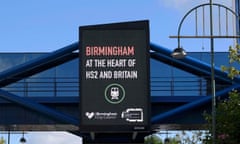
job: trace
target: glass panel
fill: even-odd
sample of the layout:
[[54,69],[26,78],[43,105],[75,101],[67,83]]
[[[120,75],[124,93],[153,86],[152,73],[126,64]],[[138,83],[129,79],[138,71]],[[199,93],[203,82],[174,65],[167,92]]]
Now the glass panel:
[[79,69],[79,59],[75,59],[73,60],[63,64],[56,67],[56,76],[57,78],[72,77],[78,78],[80,76],[78,75]]
[[79,68],[79,59],[76,59],[61,65],[57,67],[56,68],[56,83],[57,81],[56,89],[57,91],[56,96],[79,96],[79,74],[78,76]]
[[[32,76],[26,79],[7,86],[3,88],[3,89],[13,93],[20,96],[30,96],[34,97],[41,96],[78,96],[79,94],[79,59],[75,59],[58,66]],[[150,60],[151,92],[151,96],[202,96],[207,95],[209,83],[206,79],[200,77],[176,68],[153,59]],[[2,53],[0,56],[0,72],[33,59],[37,58],[46,54],[47,53]],[[219,67],[222,65],[229,65],[228,60],[228,52],[214,52],[215,60],[215,65]],[[190,52],[189,55],[210,64],[210,52]],[[234,64],[234,66],[240,68],[239,65]]]
[[32,76],[25,81],[27,82],[28,96],[33,97],[38,96],[38,97],[55,96],[55,89],[56,91],[55,82],[55,68],[54,68],[47,70]]
[[2,53],[4,54],[0,54],[0,72],[1,72],[8,69],[20,64],[24,63],[25,61],[25,56],[24,54],[10,53]]
[[14,94],[18,96],[26,96],[27,90],[25,85],[25,83],[26,85],[25,80],[20,80],[22,81],[19,81],[15,83],[9,85],[3,88],[2,89]]

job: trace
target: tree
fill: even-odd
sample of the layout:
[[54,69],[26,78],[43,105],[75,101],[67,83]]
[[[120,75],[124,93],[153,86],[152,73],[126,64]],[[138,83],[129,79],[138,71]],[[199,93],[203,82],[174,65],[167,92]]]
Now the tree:
[[199,130],[200,131],[176,131],[176,133],[175,135],[171,135],[167,136],[164,140],[161,139],[161,135],[158,135],[158,133],[153,134],[145,137],[145,139],[144,144],[202,144],[203,140],[205,136],[204,137],[204,132]]
[[240,76],[240,70],[238,70],[235,66],[234,68],[233,64],[239,65],[240,63],[240,45],[236,45],[235,47],[231,47],[230,45],[229,50],[229,60],[230,66],[226,67],[228,66],[221,66],[222,71],[228,72],[228,76],[232,79],[233,79]]
[[[240,124],[240,95],[238,91],[237,90],[233,90],[233,91],[229,93],[229,98],[218,102],[216,110],[216,142],[219,143],[235,144],[240,143],[240,138],[239,140],[240,134],[240,130],[239,132]],[[208,120],[208,124],[210,131],[211,129],[211,121],[212,119],[211,115],[206,115],[206,119]],[[210,143],[211,139],[211,137],[209,140]]]
[[[223,144],[225,143],[230,144],[235,144],[240,143],[240,138],[239,140],[240,134],[240,130],[239,132],[240,126],[240,94],[237,89],[233,89],[229,94],[228,98],[223,99],[217,102],[216,111],[216,143]],[[230,47],[229,50],[229,60],[230,66],[222,66],[221,69],[226,72],[228,72],[228,76],[232,79],[233,79],[240,76],[240,71],[235,67],[231,65],[235,64],[239,65],[240,63],[240,46],[238,45],[235,47]],[[212,126],[211,125],[212,118],[210,114],[204,113],[206,121],[207,119],[208,125],[208,129],[211,131]],[[206,139],[207,143],[211,143],[211,138],[213,137],[207,137]]]
[[0,140],[0,144],[5,144],[6,143],[3,137],[1,137]]
[[144,140],[144,144],[163,144],[162,141],[162,139],[156,134],[152,134],[150,135],[145,137]]

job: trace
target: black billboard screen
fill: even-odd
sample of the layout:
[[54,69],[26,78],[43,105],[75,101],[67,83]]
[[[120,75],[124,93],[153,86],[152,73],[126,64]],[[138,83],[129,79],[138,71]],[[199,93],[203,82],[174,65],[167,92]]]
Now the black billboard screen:
[[89,26],[80,27],[79,49],[80,57],[80,129],[88,131],[130,131],[147,130],[150,121],[149,86],[149,30],[148,21],[139,21],[137,22],[130,22],[124,23]]

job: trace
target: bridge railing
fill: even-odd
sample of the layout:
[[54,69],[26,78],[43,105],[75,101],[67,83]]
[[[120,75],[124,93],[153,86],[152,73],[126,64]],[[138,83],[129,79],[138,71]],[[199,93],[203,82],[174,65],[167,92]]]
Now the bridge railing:
[[[79,96],[79,77],[44,77],[39,78],[35,77],[34,78],[30,78],[19,81],[16,83],[7,86],[3,88],[3,89],[20,96],[29,97],[66,97]],[[210,87],[209,82],[206,78],[198,77],[151,77],[150,84],[151,96],[207,96],[210,91]],[[223,87],[223,85],[216,86],[218,87]]]
[[202,78],[190,77],[152,77],[151,80],[151,95],[154,96],[196,96],[206,96],[207,94],[207,83],[206,79]]

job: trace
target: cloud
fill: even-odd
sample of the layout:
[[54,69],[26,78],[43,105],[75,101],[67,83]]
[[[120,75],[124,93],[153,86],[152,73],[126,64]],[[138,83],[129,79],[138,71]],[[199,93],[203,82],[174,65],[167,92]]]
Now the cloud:
[[165,7],[179,10],[188,8],[192,3],[194,1],[190,0],[159,0],[159,3],[165,6]]
[[[198,0],[158,0],[159,4],[163,5],[164,7],[180,11],[185,10],[189,10],[194,7],[201,4],[208,3],[209,3],[209,0],[200,0],[202,1]],[[233,4],[232,2],[234,1],[231,0],[213,0],[213,3],[218,3],[226,6],[231,8]]]
[[54,144],[52,143],[60,144],[64,144],[68,143],[75,144],[80,144],[82,143],[82,139],[79,137],[75,135],[71,134],[67,132],[30,132],[26,134],[26,137],[27,143],[31,144]]

